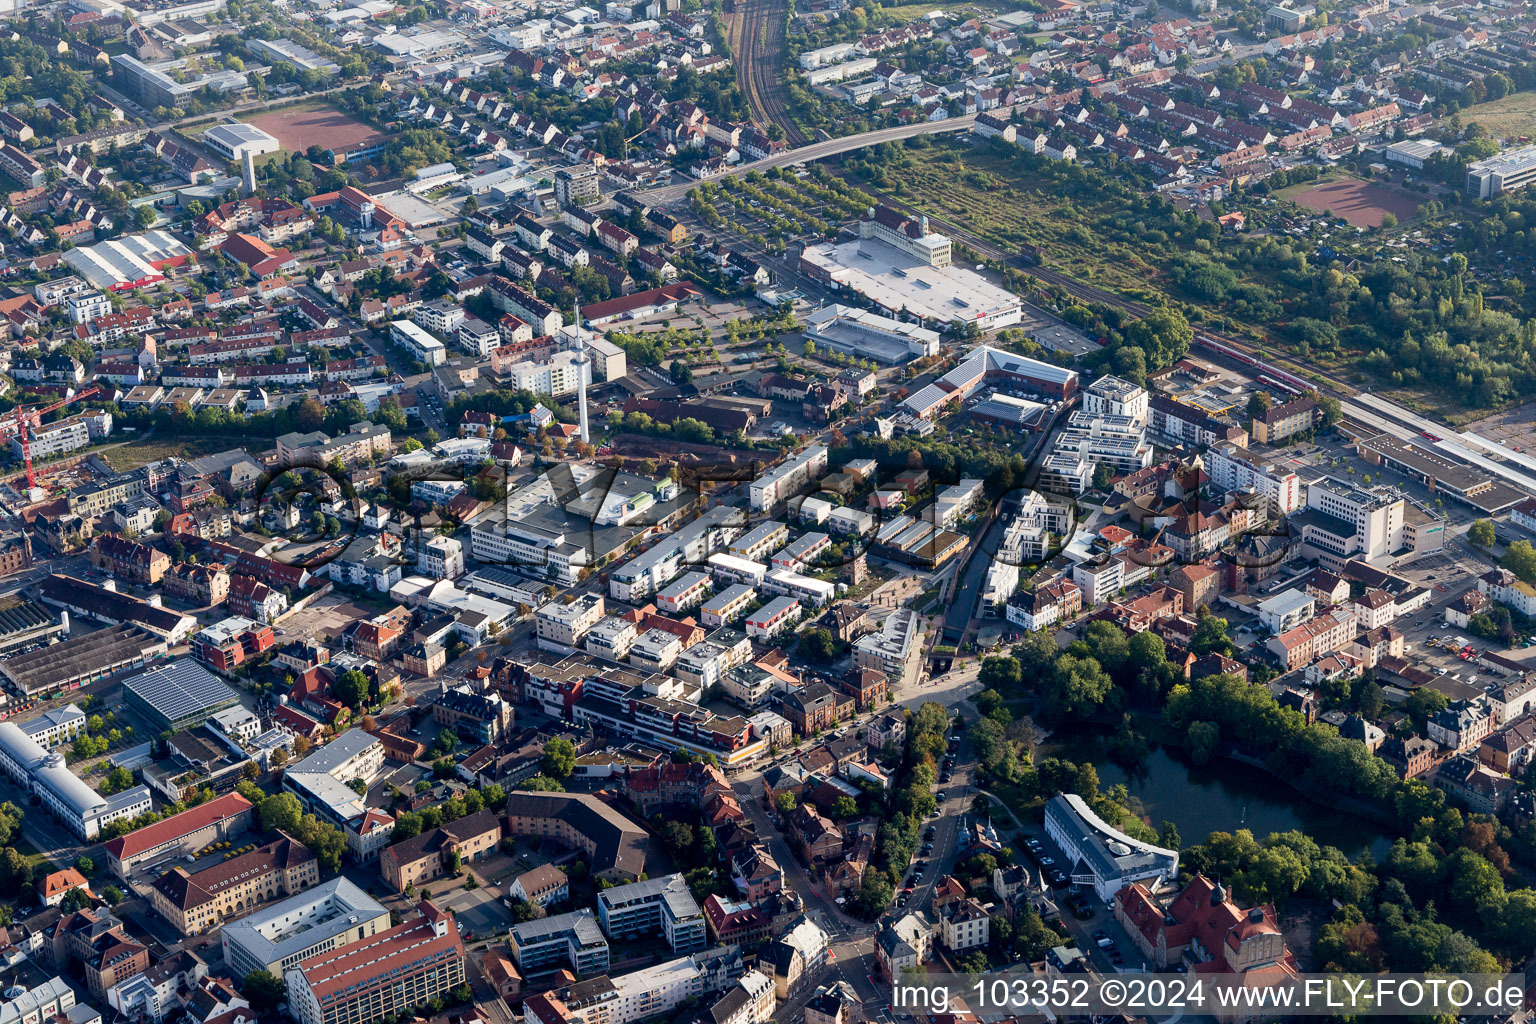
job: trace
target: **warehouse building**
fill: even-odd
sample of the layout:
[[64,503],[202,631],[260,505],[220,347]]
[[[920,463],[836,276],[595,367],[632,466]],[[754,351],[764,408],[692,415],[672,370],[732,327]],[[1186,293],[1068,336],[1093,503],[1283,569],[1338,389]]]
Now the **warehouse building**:
[[64,253],[63,259],[76,273],[100,289],[118,291],[147,286],[165,280],[164,269],[185,264],[192,255],[191,250],[165,231],[154,230],[85,246],[73,248]]

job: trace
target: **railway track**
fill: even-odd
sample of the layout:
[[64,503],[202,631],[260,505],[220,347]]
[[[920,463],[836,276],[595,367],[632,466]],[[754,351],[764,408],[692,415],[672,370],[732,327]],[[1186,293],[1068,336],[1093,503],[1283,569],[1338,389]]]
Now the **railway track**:
[[788,109],[785,86],[779,74],[784,48],[788,9],[787,0],[737,0],[738,17],[732,20],[737,27],[733,37],[738,81],[753,112],[767,123],[780,125],[790,146],[798,146],[813,141],[795,123]]

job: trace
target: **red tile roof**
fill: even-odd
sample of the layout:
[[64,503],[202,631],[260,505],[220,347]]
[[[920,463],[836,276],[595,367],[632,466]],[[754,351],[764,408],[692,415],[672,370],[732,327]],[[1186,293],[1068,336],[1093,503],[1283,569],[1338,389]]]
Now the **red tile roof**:
[[121,860],[189,835],[225,819],[251,810],[253,805],[238,793],[230,793],[196,807],[109,841],[104,848],[115,859]]

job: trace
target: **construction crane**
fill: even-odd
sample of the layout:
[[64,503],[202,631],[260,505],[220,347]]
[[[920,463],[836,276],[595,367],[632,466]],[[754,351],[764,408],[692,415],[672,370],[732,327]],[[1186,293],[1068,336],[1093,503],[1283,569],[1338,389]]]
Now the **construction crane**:
[[19,406],[15,409],[15,418],[17,434],[22,450],[29,490],[36,487],[36,481],[28,433],[30,428],[34,428],[40,425],[42,415],[56,411],[73,402],[86,400],[101,393],[101,389],[95,385],[90,385],[71,396],[50,404],[27,407]]

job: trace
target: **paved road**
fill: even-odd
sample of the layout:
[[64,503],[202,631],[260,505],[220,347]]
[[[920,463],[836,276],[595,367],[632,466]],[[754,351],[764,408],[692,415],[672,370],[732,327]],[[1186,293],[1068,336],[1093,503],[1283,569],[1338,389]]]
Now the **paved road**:
[[[721,177],[729,177],[838,155],[883,142],[939,133],[969,130],[977,115],[966,115],[935,122],[926,122],[883,129],[814,143],[756,161],[739,165]],[[699,182],[689,181],[639,192],[650,201],[660,206],[681,200]]]

